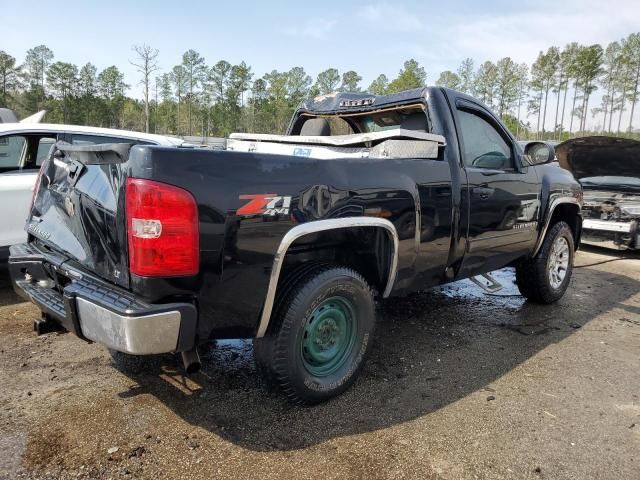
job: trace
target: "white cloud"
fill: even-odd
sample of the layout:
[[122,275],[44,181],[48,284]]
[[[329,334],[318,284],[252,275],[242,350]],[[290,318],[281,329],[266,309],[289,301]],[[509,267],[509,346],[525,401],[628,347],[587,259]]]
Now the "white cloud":
[[368,5],[363,8],[363,15],[365,20],[374,28],[385,31],[394,32],[414,32],[423,28],[423,24],[417,16],[408,12],[401,6],[397,4],[379,3],[377,4]]
[[[533,63],[540,51],[545,51],[551,46],[564,47],[567,43],[576,42],[584,45],[599,44],[606,48],[607,44],[639,31],[640,1],[610,0],[604,2],[593,0],[536,0],[508,10],[487,6],[462,16],[451,7],[435,10],[428,7],[418,8],[410,16],[401,8],[394,8],[386,4],[365,8],[365,17],[373,27],[407,33],[400,38],[392,36],[385,41],[379,51],[388,58],[400,60],[412,57],[421,62],[427,71],[430,84],[436,79],[441,71],[449,69],[455,71],[463,59],[469,57],[474,59],[477,67],[487,59],[495,62],[501,58],[509,56],[517,62]],[[590,109],[600,103],[601,91],[597,90],[590,99]],[[588,127],[596,127],[602,116],[592,118],[590,113],[587,122]],[[623,125],[627,125],[629,112],[623,114]],[[408,20],[398,20],[406,14]]]
[[518,61],[533,62],[540,50],[544,50],[553,45],[561,47],[570,42],[575,41],[586,45],[595,43],[606,44],[638,30],[638,19],[640,19],[640,2],[612,1],[606,2],[585,2],[578,4],[574,2],[564,2],[561,7],[551,4],[537,4],[535,10],[531,9],[516,13],[483,15],[469,18],[463,23],[453,24],[446,34],[450,36],[451,42],[450,46],[456,50],[461,57],[471,57],[494,61],[502,57],[510,56]]
[[284,29],[283,32],[288,35],[298,37],[303,37],[315,39],[321,39],[326,38],[329,33],[333,30],[336,24],[335,20],[322,19],[309,20],[299,25],[291,26]]

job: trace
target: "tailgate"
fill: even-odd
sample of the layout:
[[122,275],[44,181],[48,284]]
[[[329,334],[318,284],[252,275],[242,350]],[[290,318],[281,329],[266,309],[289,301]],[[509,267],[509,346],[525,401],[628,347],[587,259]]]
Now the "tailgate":
[[73,145],[58,143],[43,166],[33,205],[27,223],[27,231],[41,243],[76,261],[80,266],[113,283],[125,287],[129,284],[125,214],[124,209],[124,190],[125,178],[122,164],[127,161],[131,144]]

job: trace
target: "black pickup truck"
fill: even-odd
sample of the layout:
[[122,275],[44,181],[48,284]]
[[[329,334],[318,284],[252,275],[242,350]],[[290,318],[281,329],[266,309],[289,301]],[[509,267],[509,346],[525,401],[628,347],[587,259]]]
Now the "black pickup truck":
[[212,339],[253,338],[257,369],[295,404],[314,404],[341,393],[354,382],[370,349],[376,319],[375,300],[475,276],[507,266],[515,266],[518,288],[530,301],[548,303],[558,300],[568,287],[581,230],[581,189],[570,173],[552,163],[554,152],[548,145],[532,142],[523,149],[491,111],[473,98],[448,89],[432,87],[381,96],[359,93],[332,94],[305,101],[296,111],[285,135],[233,134],[224,150],[127,145],[75,146],[58,143],[42,167],[27,224],[29,242],[11,247],[10,270],[16,292],[38,305],[44,315],[34,323],[38,333],[61,327],[85,340],[105,344],[117,359],[131,361],[155,354],[180,351],[188,373],[199,366],[197,348]]

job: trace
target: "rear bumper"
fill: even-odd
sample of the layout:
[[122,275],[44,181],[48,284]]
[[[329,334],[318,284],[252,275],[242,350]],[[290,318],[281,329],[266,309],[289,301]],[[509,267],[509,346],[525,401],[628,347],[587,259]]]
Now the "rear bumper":
[[583,233],[582,240],[584,243],[611,248],[622,249],[634,249],[640,247],[640,229],[636,220],[629,222],[620,222],[600,220],[586,219],[583,222]]
[[9,268],[14,289],[20,296],[34,303],[52,319],[82,339],[103,344],[112,349],[126,353],[140,355],[192,350],[195,345],[197,315],[196,308],[189,303],[151,304],[142,301],[126,290],[122,290],[68,264],[63,257],[40,251],[31,244],[21,244],[10,247]]

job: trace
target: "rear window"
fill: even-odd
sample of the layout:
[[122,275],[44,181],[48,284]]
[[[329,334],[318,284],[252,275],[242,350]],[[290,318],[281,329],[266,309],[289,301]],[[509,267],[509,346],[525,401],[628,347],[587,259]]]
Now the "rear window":
[[429,131],[426,115],[422,109],[411,108],[407,109],[392,110],[362,115],[352,116],[348,117],[348,121],[355,124],[355,129],[360,133],[370,133],[400,128],[414,130]]
[[370,116],[358,117],[358,124],[362,132],[365,133],[382,131],[397,128],[399,128],[402,123],[402,115],[398,112],[393,111]]

